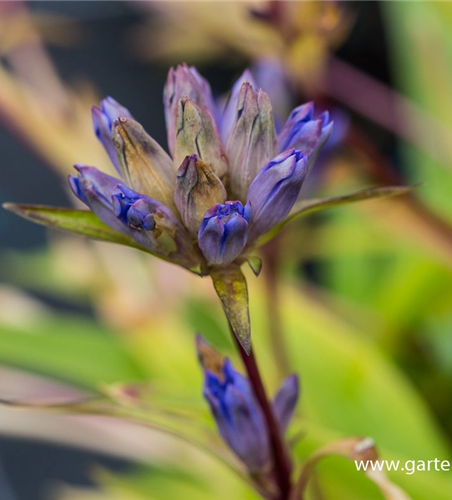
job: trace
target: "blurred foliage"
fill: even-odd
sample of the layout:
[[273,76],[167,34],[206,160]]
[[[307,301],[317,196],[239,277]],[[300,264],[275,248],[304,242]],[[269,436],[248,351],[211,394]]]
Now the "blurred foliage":
[[[302,398],[296,422],[290,431],[299,465],[323,444],[352,435],[372,436],[384,460],[450,459],[452,435],[452,326],[452,271],[450,249],[398,201],[377,201],[310,216],[281,233],[280,291],[281,341],[291,365],[287,369],[301,374]],[[94,394],[114,387],[119,382],[139,383],[149,387],[156,407],[163,403],[173,411],[189,408],[201,416],[202,427],[213,429],[201,395],[202,381],[194,350],[194,331],[198,331],[227,356],[236,357],[222,312],[209,283],[125,249],[52,236],[49,247],[35,252],[2,254],[1,271],[6,281],[49,302],[78,312],[65,313],[46,306],[37,312],[20,301],[0,303],[0,363],[66,382]],[[446,137],[451,126],[452,9],[446,2],[381,2],[396,90],[409,98]],[[100,485],[97,491],[60,486],[54,495],[65,500],[127,500],[185,498],[257,498],[256,494],[225,466],[193,451],[176,452],[161,463],[144,464],[121,477],[102,470],[93,470],[93,477]],[[88,130],[91,91],[75,95],[66,88],[58,89],[72,113],[55,108],[44,130],[40,126],[44,100],[1,67],[2,94],[7,115],[14,117],[14,125],[62,174],[76,159],[81,143],[99,166],[105,163]],[[440,150],[443,163],[420,147],[399,143],[397,163],[411,182],[427,181],[416,194],[450,222],[452,178],[452,154],[433,133],[422,142]],[[308,498],[319,498],[318,491],[329,500],[358,499],[382,499],[376,487],[350,463],[336,456],[319,464]],[[248,269],[254,344],[268,388],[273,392],[281,380],[274,364],[263,277],[256,279]],[[389,475],[416,500],[449,500],[452,496],[452,479],[444,472],[426,472],[408,476],[401,472]],[[346,192],[351,176],[343,176],[338,164],[358,162],[345,153],[340,159],[329,158],[331,172],[319,190],[322,196]],[[199,39],[190,39],[191,44],[178,46],[178,50],[198,50]],[[340,42],[348,27],[325,48]],[[208,45],[209,53],[218,54],[218,45]],[[72,137],[81,130],[79,142],[73,144]]]
[[36,321],[29,327],[18,327],[5,325],[0,323],[0,342],[1,358],[3,363],[36,371],[71,383],[75,385],[93,390],[103,383],[111,383],[123,380],[143,380],[145,373],[127,352],[119,341],[114,341],[112,333],[81,317],[50,315],[44,319]]
[[[391,46],[390,55],[394,77],[398,88],[427,114],[426,123],[432,122],[431,130],[424,130],[425,140],[440,151],[445,149],[440,137],[434,133],[438,124],[444,128],[446,137],[450,137],[452,122],[450,111],[452,104],[450,90],[452,83],[452,71],[450,62],[452,58],[452,41],[450,34],[452,23],[452,7],[446,2],[419,2],[408,4],[401,2],[390,2],[382,5]],[[422,194],[435,208],[451,220],[452,158],[452,151],[449,140],[444,163],[435,161],[418,149],[402,145],[403,164],[409,166],[405,171],[414,179],[421,179],[428,183],[429,189],[424,190]]]
[[168,2],[160,1],[142,4],[141,9],[158,15],[157,19],[152,17],[136,29],[131,37],[134,51],[146,60],[160,59],[166,62],[178,63],[182,60],[192,63],[212,61],[228,55],[229,65],[234,60],[255,61],[261,59],[279,60],[292,80],[312,90],[318,83],[326,67],[328,53],[343,42],[353,23],[353,17],[342,4],[332,1],[275,2],[246,0],[217,3],[213,2]]
[[[305,459],[318,447],[335,439],[352,435],[371,436],[377,442],[383,458],[407,460],[450,456],[450,451],[445,438],[422,399],[404,374],[383,354],[376,341],[368,336],[369,332],[354,326],[334,311],[328,302],[317,299],[315,291],[288,284],[282,290],[282,323],[292,369],[301,374],[303,393],[299,419],[291,432],[303,432],[296,449],[298,458]],[[146,332],[147,340],[135,332],[134,337],[112,341],[115,337],[86,320],[57,316],[53,314],[44,321],[36,323],[27,329],[2,328],[0,338],[0,360],[5,363],[28,368],[97,391],[103,384],[121,381],[147,381],[165,395],[171,386],[174,396],[166,395],[163,400],[179,412],[188,401],[190,408],[200,407],[207,414],[199,393],[201,385],[199,369],[194,358],[192,329],[183,315],[174,319],[173,328],[169,321],[153,332]],[[356,480],[356,471],[352,466],[328,459],[319,469],[327,498],[379,498],[376,488],[366,481]],[[256,350],[269,387],[275,388],[278,382],[268,344],[269,335],[265,317],[261,314],[264,298],[257,279],[249,275],[252,318]],[[429,498],[448,499],[452,493],[452,481],[444,475],[419,474],[407,477],[401,472],[394,477],[415,500]],[[194,292],[195,299],[202,307],[190,308],[191,321],[199,325],[209,325],[209,336],[215,343],[224,344],[224,325],[216,321],[221,312],[213,296],[207,301]],[[185,404],[176,394],[183,387]],[[151,393],[153,405],[158,405],[159,398]],[[156,495],[150,479],[148,493]],[[183,481],[172,488],[184,488]],[[114,483],[107,488],[120,487]],[[133,478],[133,491],[137,487]]]

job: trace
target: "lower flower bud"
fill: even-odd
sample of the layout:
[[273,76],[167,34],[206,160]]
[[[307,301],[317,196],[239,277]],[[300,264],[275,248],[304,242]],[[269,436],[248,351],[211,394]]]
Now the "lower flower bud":
[[[198,341],[198,353],[202,347],[200,359],[204,367],[204,396],[208,402],[221,436],[232,450],[244,463],[252,473],[258,473],[266,469],[271,461],[270,456],[270,444],[263,413],[255,398],[248,379],[235,370],[232,364],[228,359],[224,359],[203,341]],[[206,351],[210,351],[208,358],[209,363],[205,365]],[[215,362],[211,364],[212,354],[216,355]]]
[[239,256],[246,244],[247,240],[248,228],[251,215],[250,205],[248,203],[244,208],[241,202],[237,201],[227,201],[224,205],[217,204],[210,208],[205,214],[198,232],[198,243],[208,263],[215,266],[224,266],[230,264]]

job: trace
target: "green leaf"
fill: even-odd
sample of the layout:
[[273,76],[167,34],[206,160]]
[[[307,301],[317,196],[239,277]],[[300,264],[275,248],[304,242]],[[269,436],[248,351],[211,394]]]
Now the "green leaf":
[[[400,142],[401,163],[410,167],[405,172],[412,179],[422,179],[428,183],[429,189],[422,190],[422,198],[434,211],[450,221],[452,210],[452,199],[450,195],[452,184],[451,168],[452,162],[452,151],[450,139],[452,98],[450,90],[452,83],[452,69],[450,62],[452,55],[452,4],[448,2],[384,2],[382,8],[389,44],[388,59],[394,79],[393,83],[400,93],[399,102],[406,110],[405,125],[401,128],[409,140]],[[423,30],[412,29],[422,23]]]
[[388,186],[367,188],[345,195],[323,198],[316,198],[300,201],[295,204],[287,218],[268,232],[260,237],[256,246],[261,246],[276,236],[283,228],[288,223],[301,216],[339,206],[362,201],[382,198],[386,198],[406,194],[420,186],[421,184],[407,186]]
[[[304,288],[287,284],[281,287],[280,308],[285,342],[290,363],[287,372],[295,371],[300,374],[304,390],[301,404],[303,419],[297,422],[303,426],[304,438],[296,444],[295,454],[299,461],[306,461],[320,446],[351,436],[372,436],[383,459],[407,461],[424,459],[428,457],[449,457],[450,451],[447,439],[425,402],[411,381],[377,345],[372,339],[372,334],[380,328],[372,315],[365,326],[356,326],[346,317],[345,308],[338,312],[336,298],[328,300],[328,295],[322,294],[320,300],[311,286]],[[353,463],[333,458],[319,465],[317,472],[324,497],[334,499],[340,498],[380,500],[382,496],[367,479],[358,474]],[[430,498],[445,500],[452,498],[452,479],[447,475],[431,473],[407,475],[404,471],[392,472],[388,475],[415,500]],[[257,280],[250,280],[251,309],[254,333],[258,338],[253,345],[261,365],[265,367],[265,376],[272,377],[272,353],[268,345],[263,343],[269,334],[266,318],[261,312],[265,309],[265,297]],[[298,431],[295,418],[291,431]]]
[[3,208],[34,222],[52,228],[57,229],[99,240],[116,243],[136,248],[149,253],[147,249],[138,244],[135,240],[112,229],[101,221],[93,212],[89,211],[45,206],[8,203],[4,203]]
[[249,312],[249,306],[247,282],[239,266],[233,265],[226,268],[217,268],[211,271],[211,275],[215,289],[220,299],[232,330],[236,337],[248,355],[250,352],[250,338],[251,332]]
[[90,390],[96,390],[100,384],[111,383],[127,380],[144,380],[146,375],[122,342],[113,332],[81,317],[52,315],[35,321],[27,326],[14,326],[0,323],[0,362],[12,366],[25,369],[56,378]]

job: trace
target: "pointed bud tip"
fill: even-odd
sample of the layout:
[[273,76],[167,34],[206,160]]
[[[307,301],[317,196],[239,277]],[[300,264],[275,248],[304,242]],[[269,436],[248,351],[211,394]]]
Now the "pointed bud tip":
[[186,96],[181,96],[178,102],[178,107],[183,111],[181,112],[185,113],[189,110],[193,109],[198,110],[199,108],[198,106],[193,100]]
[[116,105],[119,105],[118,101],[116,101],[113,97],[109,96],[106,96],[103,101],[104,102]]
[[177,178],[183,178],[186,174],[188,169],[191,164],[195,164],[199,161],[199,157],[195,154],[191,154],[193,155],[187,155],[182,162],[176,173]]
[[133,124],[140,125],[136,121],[130,118],[131,117],[118,116],[113,122],[113,127],[115,128],[126,127],[131,125],[129,124]]
[[252,84],[255,80],[251,70],[248,68],[246,68],[242,74],[241,79],[245,80],[244,81],[249,83]]
[[297,373],[293,373],[286,377],[286,382],[293,386],[297,391],[299,391],[300,385],[300,378],[298,374]]
[[140,144],[144,130],[141,124],[130,117],[120,116],[114,120],[113,125],[113,134],[115,147],[118,149],[122,149],[125,145],[124,143],[125,141],[129,144],[135,143]]
[[6,210],[14,213],[18,211],[19,210],[21,205],[16,203],[8,202],[4,202],[6,203],[2,203],[2,208]]
[[251,354],[251,345],[250,338],[242,339],[239,338],[240,343],[243,348],[245,352],[248,356]]
[[199,362],[205,371],[210,372],[215,375],[221,380],[224,378],[223,369],[226,358],[225,358],[215,349],[198,333],[195,340],[196,344],[196,349]]
[[81,174],[87,173],[93,171],[98,171],[97,167],[89,166],[81,163],[77,163],[73,165],[74,169]]
[[200,333],[197,332],[195,336],[195,341],[197,349],[200,345],[204,345],[207,344],[207,343]]

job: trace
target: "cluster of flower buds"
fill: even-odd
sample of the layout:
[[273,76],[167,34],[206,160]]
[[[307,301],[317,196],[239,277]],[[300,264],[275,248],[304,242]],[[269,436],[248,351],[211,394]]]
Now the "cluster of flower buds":
[[243,261],[261,236],[285,219],[299,195],[300,190],[314,160],[330,134],[332,125],[326,112],[315,118],[312,103],[296,108],[278,134],[275,127],[271,103],[267,94],[256,86],[250,72],[246,71],[233,87],[229,98],[222,111],[214,100],[209,84],[195,69],[184,64],[170,70],[164,92],[165,115],[168,137],[169,154],[145,132],[141,125],[134,120],[130,112],[110,97],[102,101],[100,108],[94,107],[92,113],[95,131],[121,178],[116,179],[92,167],[77,165],[78,176],[71,176],[70,183],[74,193],[83,202],[105,223],[116,231],[131,237],[154,254],[201,274],[208,274],[211,268],[227,266],[236,261]]

